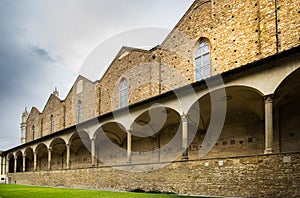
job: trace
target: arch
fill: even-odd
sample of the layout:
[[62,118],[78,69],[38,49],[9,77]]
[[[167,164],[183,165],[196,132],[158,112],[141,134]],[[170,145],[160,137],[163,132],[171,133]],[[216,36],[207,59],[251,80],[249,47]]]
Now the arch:
[[9,153],[7,156],[7,161],[8,163],[7,168],[8,168],[7,172],[10,173],[14,173],[14,165],[15,161],[14,158],[15,158],[13,154],[14,153]]
[[125,128],[122,124],[115,122],[107,122],[97,129],[94,135],[95,143],[95,154],[98,160],[98,163],[103,163],[111,165],[118,163],[116,164],[126,163],[126,159],[127,137],[127,132]]
[[147,163],[151,162],[174,161],[182,154],[180,149],[182,145],[181,130],[181,115],[174,109],[162,106],[158,106],[150,109],[141,113],[134,121],[131,125],[132,143],[132,153],[133,151],[132,162],[135,163]]
[[195,63],[194,62],[195,70],[195,80],[197,81],[210,77],[211,73],[211,69],[210,50],[210,43],[208,39],[203,37],[201,37],[197,43],[194,55],[194,59]]
[[276,134],[275,138],[276,142],[278,141],[279,150],[282,152],[300,152],[300,123],[299,125],[300,115],[299,109],[300,103],[300,68],[299,68],[286,77],[280,84],[277,88],[274,94],[273,104],[274,130],[275,134]]
[[51,169],[54,170],[64,169],[66,164],[66,143],[63,138],[58,137],[54,139],[53,139],[51,143],[50,142],[51,154]]
[[35,151],[37,158],[37,171],[46,170],[48,170],[48,148],[45,143],[40,143],[36,146]]
[[22,172],[23,170],[23,154],[20,150],[15,153],[16,163],[17,163],[16,166],[16,172]]
[[122,78],[120,82],[120,108],[124,107],[128,105],[128,83],[126,79],[127,78]]
[[25,158],[25,171],[34,171],[34,153],[32,148],[31,147],[27,147],[24,152]]
[[214,129],[216,123],[211,123],[211,116],[213,113],[218,116],[218,111],[219,107],[215,107],[212,110],[212,99],[209,92],[201,97],[193,104],[188,113],[189,121],[189,129],[196,128],[196,135],[190,146],[189,150],[191,151],[192,159],[198,157],[199,153],[206,145],[210,144],[212,148],[206,157],[220,157],[220,153],[226,156],[257,154],[262,154],[264,147],[264,100],[261,92],[251,87],[239,86],[230,86],[225,88],[227,95],[219,99],[226,102],[226,108],[227,106],[225,121],[222,126],[218,127],[222,129],[221,133],[212,141],[208,141],[205,137],[215,135],[210,129]]
[[86,131],[82,130],[78,131],[77,131],[72,134],[69,140],[70,150],[70,168],[80,168],[89,167],[91,164],[91,141],[89,135]]

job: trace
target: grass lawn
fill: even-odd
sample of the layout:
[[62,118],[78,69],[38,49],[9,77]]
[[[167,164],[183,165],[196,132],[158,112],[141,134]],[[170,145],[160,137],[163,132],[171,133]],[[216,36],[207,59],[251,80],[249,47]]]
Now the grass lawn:
[[51,197],[60,198],[72,198],[76,197],[81,198],[107,198],[136,198],[181,198],[184,196],[180,196],[165,194],[153,194],[143,193],[121,192],[113,192],[93,190],[74,189],[66,188],[39,187],[35,186],[29,186],[10,184],[8,185],[4,184],[0,184],[0,198],[36,198],[34,197],[43,198],[47,198]]

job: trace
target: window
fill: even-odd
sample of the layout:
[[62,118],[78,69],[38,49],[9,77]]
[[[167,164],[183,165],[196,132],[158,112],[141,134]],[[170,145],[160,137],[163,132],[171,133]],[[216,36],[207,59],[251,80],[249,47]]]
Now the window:
[[127,80],[124,78],[123,78],[120,83],[120,108],[124,107],[128,105],[128,87]]
[[33,124],[32,129],[32,140],[36,139],[35,138],[35,126]]
[[78,114],[78,120],[77,120],[79,124],[82,120],[82,103],[79,99],[78,104],[78,110],[77,108],[78,112],[77,111]]
[[208,43],[203,40],[201,40],[195,52],[195,77],[197,81],[200,80],[204,79],[210,76],[210,48],[208,44]]
[[50,117],[50,133],[53,133],[54,131],[54,119],[52,114]]

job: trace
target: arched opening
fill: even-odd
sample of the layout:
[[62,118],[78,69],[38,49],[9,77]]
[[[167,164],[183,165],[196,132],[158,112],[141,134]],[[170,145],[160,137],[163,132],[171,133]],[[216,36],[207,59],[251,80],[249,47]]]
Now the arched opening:
[[90,154],[91,146],[91,142],[89,136],[86,132],[82,131],[78,131],[80,132],[75,132],[70,139],[70,168],[82,168],[91,166],[91,152]]
[[195,77],[196,81],[197,81],[210,77],[211,73],[210,48],[209,40],[205,38],[200,38],[199,42],[197,44],[195,52]]
[[25,170],[26,172],[33,171],[34,171],[34,154],[32,148],[28,147],[28,149],[27,147],[24,153],[26,157],[25,160]]
[[9,153],[7,157],[8,159],[8,168],[7,172],[10,173],[14,173],[14,165],[15,159],[14,161],[14,156],[11,152],[10,155]]
[[124,78],[123,77],[120,83],[120,108],[124,107],[128,105],[128,83],[126,79]]
[[49,170],[48,169],[48,149],[46,145],[42,143],[40,143],[36,148],[35,153],[36,151],[37,159],[37,171]]
[[77,121],[78,123],[82,122],[82,104],[81,100],[79,100],[77,106]]
[[174,110],[170,108],[160,107],[154,107],[149,110],[144,112],[139,116],[135,120],[131,125],[132,133],[132,163],[149,163],[169,161],[173,161],[181,157],[182,152],[181,149],[182,144],[181,127],[181,118],[179,114]]
[[114,122],[105,123],[102,127],[98,129],[95,135],[95,152],[98,164],[106,164],[110,165],[119,164],[123,164],[127,162],[127,134],[126,130],[121,124]]
[[[216,157],[237,156],[256,154],[262,154],[264,150],[264,101],[262,95],[254,89],[248,87],[238,86],[226,88],[226,96],[220,100],[226,100],[227,106],[225,121],[221,132],[216,142],[204,142],[204,137],[212,134],[212,131],[208,131],[209,126],[213,128],[216,123],[211,123],[211,117],[212,113],[218,116],[223,116],[218,114],[218,108],[213,112],[212,112],[211,108],[212,100],[209,93],[201,98],[193,105],[188,114],[190,119],[189,125],[189,129],[196,128],[197,132],[194,139],[189,147],[189,155],[190,159],[199,159],[199,152],[203,147],[205,145],[214,143],[213,147],[204,158]],[[198,123],[192,120],[199,120]]]
[[23,155],[21,151],[18,151],[16,154],[17,159],[16,163],[17,161],[16,168],[16,172],[22,172],[23,170]]
[[274,133],[279,135],[278,141],[281,152],[300,152],[300,122],[299,124],[300,117],[300,113],[299,109],[300,105],[300,69],[297,69],[284,80],[279,86],[275,92],[274,97],[273,111],[274,123]]
[[56,138],[51,142],[50,147],[51,149],[52,147],[51,154],[51,170],[58,170],[65,169],[66,167],[66,144],[64,140],[60,138]]

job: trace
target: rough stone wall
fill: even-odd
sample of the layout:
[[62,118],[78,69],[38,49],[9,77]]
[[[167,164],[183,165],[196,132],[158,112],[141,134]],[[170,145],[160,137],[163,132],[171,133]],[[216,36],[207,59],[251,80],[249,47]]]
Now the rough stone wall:
[[41,115],[41,119],[43,120],[42,129],[42,136],[45,136],[51,133],[51,115],[53,115],[54,125],[54,132],[57,131],[62,130],[64,127],[64,107],[62,103],[59,98],[51,94],[51,95]]
[[39,185],[50,186],[62,186],[86,188],[96,189],[127,190],[141,189],[146,191],[155,190],[165,192],[171,192],[185,194],[219,196],[242,197],[300,197],[300,192],[299,190],[300,176],[299,168],[300,164],[300,153],[287,154],[252,156],[237,158],[210,159],[197,161],[181,162],[174,162],[160,169],[149,172],[125,172],[107,167],[71,170],[51,171],[33,172],[9,174],[11,181],[15,181],[19,184]]
[[30,113],[26,123],[27,124],[26,129],[26,142],[29,142],[33,140],[33,133],[32,128],[34,125],[35,131],[35,138],[37,138],[41,132],[40,112],[34,107],[33,107]]
[[[132,101],[136,101],[148,98],[152,96],[150,89],[150,85],[144,84],[142,83],[151,79],[151,74],[150,67],[144,66],[152,60],[151,54],[149,51],[141,50],[128,50],[129,54],[124,57],[120,59],[116,58],[102,78],[97,85],[98,95],[96,92],[96,100],[99,101],[100,99],[100,114],[103,114],[119,108],[119,90],[120,82],[123,77],[127,80],[128,84],[129,92],[129,104],[132,104]],[[132,87],[137,87],[137,89],[143,90],[143,93],[134,96],[133,97],[131,93],[133,92]],[[99,88],[101,91],[101,100],[99,97]],[[148,90],[148,92],[145,91]]]

